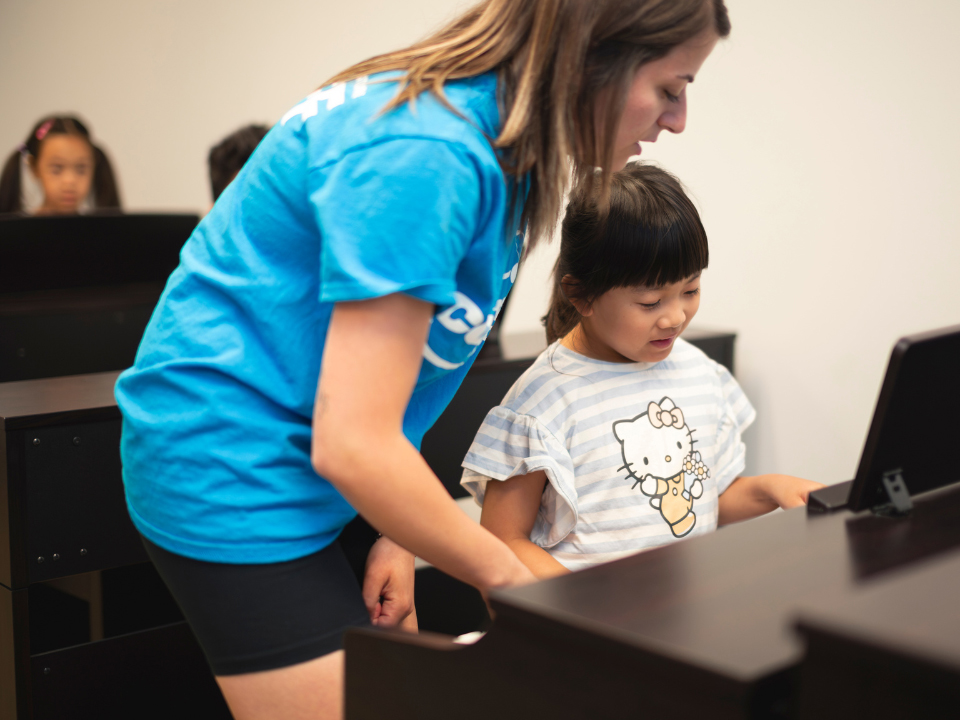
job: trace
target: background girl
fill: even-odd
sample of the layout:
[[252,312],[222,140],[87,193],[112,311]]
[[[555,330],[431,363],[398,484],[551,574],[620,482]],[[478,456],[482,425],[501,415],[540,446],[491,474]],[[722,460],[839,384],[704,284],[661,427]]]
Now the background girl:
[[[531,242],[553,229],[571,171],[590,182],[598,165],[601,197],[612,173],[663,129],[681,133],[686,120],[686,87],[730,25],[722,0],[485,0],[420,44],[358,64],[289,110],[265,138],[192,235],[147,328],[134,366],[120,377],[115,393],[125,418],[121,448],[128,505],[153,561],[185,612],[236,718],[338,717],[343,683],[342,632],[353,624],[398,624],[410,614],[413,552],[451,575],[483,590],[535,579],[507,546],[461,511],[416,451],[425,432],[446,407],[477,354],[516,276],[525,227]],[[335,540],[357,512],[385,536],[373,545],[361,589]]]
[[573,198],[564,218],[551,307],[545,321],[550,345],[514,385],[501,405],[490,411],[466,457],[462,483],[483,507],[481,524],[506,543],[537,577],[545,578],[716,529],[718,525],[805,503],[808,493],[822,485],[783,475],[742,476],[746,451],[740,433],[754,421],[755,412],[731,373],[679,337],[700,307],[701,274],[708,264],[707,238],[697,212],[674,177],[653,165],[633,164],[613,177],[609,211],[604,210],[595,192],[586,191]]
[[120,208],[119,193],[114,173],[106,154],[94,144],[87,128],[80,120],[71,116],[48,116],[37,122],[24,142],[8,158],[0,175],[0,213],[21,212],[25,211],[22,188],[22,159],[41,187],[43,195],[41,205],[35,210],[35,214],[67,214],[79,212],[89,198],[94,209]]

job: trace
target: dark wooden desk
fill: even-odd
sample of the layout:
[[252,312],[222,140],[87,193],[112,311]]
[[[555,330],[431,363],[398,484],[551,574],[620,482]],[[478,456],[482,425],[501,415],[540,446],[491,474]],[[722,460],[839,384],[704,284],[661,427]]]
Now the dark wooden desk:
[[954,551],[944,557],[879,579],[851,597],[822,598],[819,603],[801,609],[799,627],[807,646],[801,667],[797,717],[807,720],[838,720],[865,716],[875,720],[931,720],[960,717],[960,552]]
[[803,647],[792,626],[801,604],[823,597],[847,596],[888,572],[960,546],[960,489],[951,488],[916,498],[914,514],[900,519],[844,512],[810,517],[801,509],[778,513],[582,572],[492,595],[497,617],[488,635],[474,646],[457,646],[442,638],[357,630],[347,635],[347,716],[349,720],[381,718],[449,718],[454,707],[458,718],[711,718],[756,718],[791,717]]
[[[0,719],[87,717],[109,718],[150,717],[229,718],[227,709],[197,643],[162,584],[158,582],[125,508],[119,458],[120,414],[112,397],[116,372],[0,384]],[[84,601],[75,591],[79,587],[89,590],[94,581],[100,615],[94,638]],[[83,587],[82,578],[93,581]]]

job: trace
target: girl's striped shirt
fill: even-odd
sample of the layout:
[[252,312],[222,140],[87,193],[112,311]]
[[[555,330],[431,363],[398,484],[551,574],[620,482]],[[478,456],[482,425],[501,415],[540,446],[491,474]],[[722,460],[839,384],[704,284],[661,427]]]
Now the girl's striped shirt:
[[683,339],[678,339],[669,357],[657,363],[610,363],[587,358],[554,342],[513,385],[501,404],[489,412],[465,458],[462,484],[482,506],[487,483],[543,470],[548,480],[530,539],[572,571],[688,537],[713,531],[717,526],[718,498],[744,469],[745,449],[740,433],[754,421],[755,410],[730,372]]

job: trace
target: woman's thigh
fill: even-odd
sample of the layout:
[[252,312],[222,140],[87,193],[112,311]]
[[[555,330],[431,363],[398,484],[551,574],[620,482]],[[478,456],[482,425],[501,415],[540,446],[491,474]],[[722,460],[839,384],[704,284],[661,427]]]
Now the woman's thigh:
[[315,720],[338,719],[343,717],[344,653],[340,650],[307,662],[279,669],[256,673],[216,677],[235,720]]
[[146,550],[190,625],[212,669],[224,688],[239,683],[224,682],[224,678],[248,678],[239,684],[251,687],[270,687],[277,683],[296,682],[306,674],[331,674],[330,668],[342,666],[342,660],[319,661],[325,656],[341,657],[342,635],[348,627],[369,625],[369,618],[356,577],[339,544],[335,543],[312,555],[286,562],[267,564],[226,564],[200,561],[173,554],[144,539]]

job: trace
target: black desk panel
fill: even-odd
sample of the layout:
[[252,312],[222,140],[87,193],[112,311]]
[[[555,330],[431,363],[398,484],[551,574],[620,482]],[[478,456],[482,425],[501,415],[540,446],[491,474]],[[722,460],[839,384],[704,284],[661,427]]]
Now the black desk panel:
[[178,264],[180,250],[200,219],[195,214],[106,214],[86,216],[11,217],[0,220],[0,295],[59,290],[84,287],[109,287],[134,283],[163,283]]
[[0,220],[0,382],[4,382],[124,369],[133,363],[139,341],[168,277],[178,264],[180,249],[199,220],[196,215],[121,215],[22,217]]
[[[126,511],[119,458],[120,415],[112,394],[117,372],[0,383],[0,719],[82,717],[117,718],[144,717],[229,718],[227,708],[190,630],[150,563]],[[75,595],[78,577],[96,597]],[[99,619],[99,637],[91,638],[95,602]],[[55,583],[73,580],[73,591]]]
[[799,628],[807,644],[801,669],[797,716],[804,720],[838,720],[863,716],[876,720],[928,720],[956,718],[960,711],[960,552],[954,551],[946,556],[882,578],[852,596],[823,598],[819,603],[801,609]]
[[0,426],[3,445],[0,491],[5,512],[0,515],[0,584],[16,590],[35,582],[147,560],[146,555],[126,511],[120,472],[119,446],[120,416],[111,392],[117,372],[91,375],[7,383],[0,383]]

